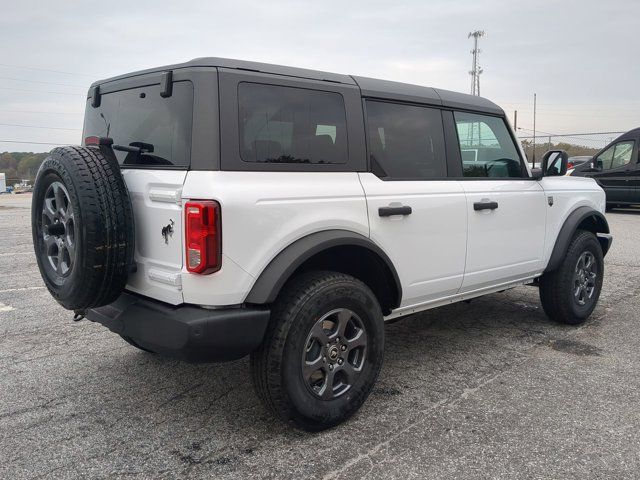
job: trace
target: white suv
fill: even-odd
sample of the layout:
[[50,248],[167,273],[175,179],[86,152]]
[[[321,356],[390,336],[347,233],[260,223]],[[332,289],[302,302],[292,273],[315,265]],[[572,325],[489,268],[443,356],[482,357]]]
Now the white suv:
[[294,68],[207,57],[180,64],[125,75],[92,84],[87,100],[83,146],[56,148],[38,171],[32,214],[34,246],[41,274],[52,295],[65,307],[102,324],[138,348],[195,362],[232,360],[250,354],[255,388],[268,408],[306,430],[330,428],[354,413],[366,399],[382,366],[385,320],[525,284],[539,284],[544,311],[554,320],[572,324],[582,323],[595,308],[603,280],[603,259],[612,241],[604,214],[605,194],[592,179],[565,177],[566,154],[546,155],[542,171],[530,171],[502,109],[486,99],[427,87]]

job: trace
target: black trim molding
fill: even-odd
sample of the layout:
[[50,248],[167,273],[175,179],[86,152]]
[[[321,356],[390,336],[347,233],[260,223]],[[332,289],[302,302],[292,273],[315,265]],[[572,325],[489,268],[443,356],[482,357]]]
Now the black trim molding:
[[[555,245],[546,268],[544,272],[553,271],[559,267],[565,255],[574,234],[581,224],[585,224],[586,229],[596,234],[609,234],[610,232],[608,223],[603,214],[589,207],[583,206],[573,211],[566,219],[557,237]],[[603,253],[606,254],[611,242],[611,236],[597,237],[603,248]]]
[[402,296],[402,289],[400,279],[392,262],[382,249],[376,245],[369,239],[362,235],[346,230],[328,230],[308,235],[294,242],[279,253],[266,267],[256,281],[245,301],[251,304],[265,304],[273,302],[285,283],[301,264],[314,255],[332,247],[343,246],[357,246],[366,248],[376,254],[384,263],[392,275],[396,290],[392,308],[397,308],[400,304]]

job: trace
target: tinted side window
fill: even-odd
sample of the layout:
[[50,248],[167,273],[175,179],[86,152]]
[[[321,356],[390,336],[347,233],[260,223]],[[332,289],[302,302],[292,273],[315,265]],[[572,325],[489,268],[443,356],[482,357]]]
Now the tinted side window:
[[612,162],[615,145],[608,148],[603,152],[596,158],[596,165],[603,170],[607,170],[611,168],[611,164]]
[[463,176],[468,177],[508,177],[519,178],[523,177],[520,156],[512,138],[502,118],[484,115],[461,112],[454,112],[463,165]]
[[[160,167],[189,166],[190,160],[193,102],[193,86],[191,82],[183,81],[173,83],[172,97],[164,98],[160,96],[160,85],[155,85],[103,94],[100,107],[93,108],[88,100],[85,117],[84,136],[100,136],[113,138],[116,157],[121,165],[133,167],[146,166]],[[117,147],[126,147],[128,151],[121,150]]]
[[343,164],[347,162],[348,155],[345,105],[342,96],[337,93],[298,88],[249,83],[239,83],[238,89],[240,149],[242,159],[246,162],[328,164]]
[[621,142],[615,145],[615,149],[613,155],[612,161],[611,168],[617,168],[621,167],[630,163],[634,145],[634,141],[624,141],[626,142]]
[[367,100],[366,106],[369,148],[373,172],[380,177],[392,179],[429,179],[447,177],[442,118],[440,110],[437,109]]
[[630,163],[635,143],[634,141],[624,141],[612,145],[599,155],[596,158],[596,165],[603,170],[618,168]]

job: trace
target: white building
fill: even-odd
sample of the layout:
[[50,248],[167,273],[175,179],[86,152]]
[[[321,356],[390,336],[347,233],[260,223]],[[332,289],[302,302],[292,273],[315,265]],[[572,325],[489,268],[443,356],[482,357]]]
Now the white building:
[[7,187],[6,184],[6,180],[5,173],[0,173],[0,192],[6,192]]

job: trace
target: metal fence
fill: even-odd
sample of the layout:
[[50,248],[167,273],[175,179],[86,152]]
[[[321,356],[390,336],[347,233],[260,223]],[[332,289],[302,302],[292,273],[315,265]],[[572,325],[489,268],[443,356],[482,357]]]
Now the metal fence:
[[592,155],[596,153],[617,137],[625,132],[621,131],[605,132],[576,133],[556,135],[542,132],[535,135],[529,133],[523,134],[519,131],[518,136],[529,162],[539,162],[546,151],[555,148],[566,150],[569,156]]

